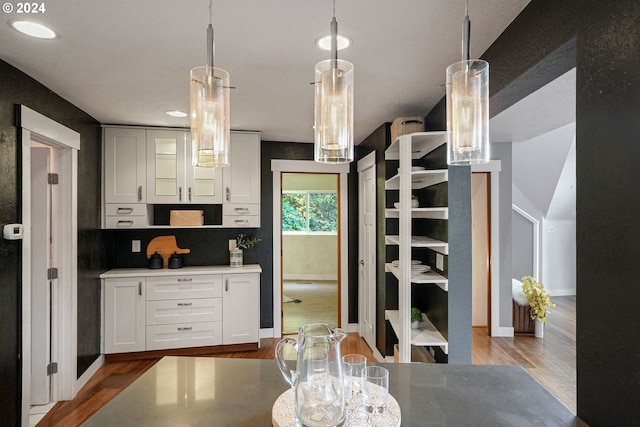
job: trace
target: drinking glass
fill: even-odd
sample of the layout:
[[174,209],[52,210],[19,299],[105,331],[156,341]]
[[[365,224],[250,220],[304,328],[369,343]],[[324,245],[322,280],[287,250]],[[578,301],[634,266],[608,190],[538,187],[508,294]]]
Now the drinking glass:
[[366,356],[359,354],[347,354],[342,357],[343,364],[351,368],[351,374],[348,380],[351,393],[348,400],[358,401],[362,399],[362,395],[365,379],[365,372],[367,360]]
[[366,378],[365,393],[365,409],[368,413],[379,414],[386,412],[388,398],[389,376],[389,371],[383,367],[377,366],[368,366],[365,372]]

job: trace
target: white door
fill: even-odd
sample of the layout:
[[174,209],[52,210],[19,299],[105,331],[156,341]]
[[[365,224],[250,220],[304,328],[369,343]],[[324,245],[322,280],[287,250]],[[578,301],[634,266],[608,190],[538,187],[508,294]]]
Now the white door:
[[[359,174],[359,295],[359,317],[360,333],[372,350],[376,347],[376,180],[375,153],[358,162]],[[362,161],[364,169],[360,169]]]
[[144,129],[106,128],[104,132],[104,197],[106,203],[146,203],[146,134]]
[[179,130],[149,130],[146,132],[147,148],[146,176],[147,192],[146,199],[148,203],[165,203],[172,204],[185,203],[188,197],[185,185],[186,132]]
[[251,133],[233,132],[231,135],[231,154],[230,158],[231,166],[223,168],[224,199],[225,203],[259,203],[260,197],[260,135],[257,133]]
[[31,301],[32,325],[31,344],[32,348],[31,367],[31,405],[43,405],[50,402],[51,388],[50,377],[47,373],[47,368],[51,360],[51,290],[47,273],[51,263],[51,193],[48,181],[48,174],[50,170],[50,149],[42,147],[31,147],[31,206],[32,210],[31,225],[31,245],[32,249],[31,268]]

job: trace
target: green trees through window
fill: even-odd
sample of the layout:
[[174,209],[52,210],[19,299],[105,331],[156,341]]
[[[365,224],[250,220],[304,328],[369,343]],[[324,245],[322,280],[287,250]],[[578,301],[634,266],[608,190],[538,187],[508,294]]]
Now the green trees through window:
[[282,231],[317,232],[337,232],[338,211],[337,192],[283,192],[282,197]]

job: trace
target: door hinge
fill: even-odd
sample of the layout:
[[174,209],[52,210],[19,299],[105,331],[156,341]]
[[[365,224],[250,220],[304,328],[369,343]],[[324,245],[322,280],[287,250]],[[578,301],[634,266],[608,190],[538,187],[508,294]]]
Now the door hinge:
[[47,279],[50,280],[58,279],[58,269],[56,268],[49,268],[47,271]]
[[55,185],[57,185],[59,182],[59,175],[56,173],[48,173],[48,179],[47,177],[48,184]]
[[58,373],[58,366],[57,362],[53,362],[48,365],[47,366],[47,375],[50,376],[50,375]]

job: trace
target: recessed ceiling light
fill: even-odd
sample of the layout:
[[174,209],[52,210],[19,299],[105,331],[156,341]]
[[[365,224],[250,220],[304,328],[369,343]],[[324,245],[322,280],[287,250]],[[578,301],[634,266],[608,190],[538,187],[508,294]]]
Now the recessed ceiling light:
[[175,110],[173,111],[167,111],[166,114],[172,117],[182,118],[187,116],[187,113],[180,111]]
[[[316,39],[315,43],[317,47],[323,50],[330,51],[331,49],[331,35],[326,35]],[[348,48],[351,44],[351,40],[348,36],[338,35],[337,38],[337,49],[342,50]]]
[[16,30],[26,35],[37,38],[44,39],[55,39],[57,36],[55,32],[49,28],[41,24],[35,22],[15,20],[9,22],[12,27]]

